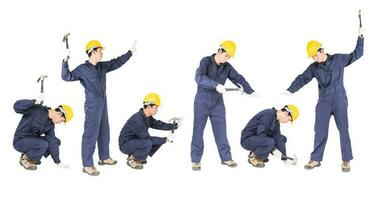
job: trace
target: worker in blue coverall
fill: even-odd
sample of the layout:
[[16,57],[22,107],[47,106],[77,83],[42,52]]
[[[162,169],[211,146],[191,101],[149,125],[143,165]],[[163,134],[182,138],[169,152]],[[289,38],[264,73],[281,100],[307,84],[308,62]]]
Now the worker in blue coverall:
[[199,68],[197,69],[195,79],[198,86],[194,102],[194,114],[193,135],[191,145],[191,153],[192,169],[198,172],[201,168],[201,160],[204,148],[203,135],[204,129],[208,119],[210,116],[210,119],[215,139],[221,160],[221,163],[230,167],[236,167],[237,163],[232,160],[230,146],[227,139],[226,128],[225,108],[223,98],[223,93],[227,92],[224,85],[227,79],[231,80],[242,91],[248,94],[256,94],[244,77],[237,72],[230,63],[227,62],[230,58],[235,56],[236,46],[233,41],[228,40],[221,43],[217,53],[210,56],[205,57],[201,60]]
[[286,146],[287,138],[281,134],[280,127],[280,123],[294,122],[298,118],[299,114],[298,108],[294,105],[287,105],[282,108],[283,109],[277,110],[274,108],[264,110],[255,115],[247,124],[243,130],[241,134],[241,138],[240,142],[242,147],[250,152],[248,161],[252,166],[260,168],[266,167],[264,163],[268,161],[269,152],[270,153],[277,149],[281,152],[282,156],[281,157],[282,160],[287,160],[286,150]]
[[40,165],[42,156],[47,157],[50,155],[59,168],[69,168],[66,164],[61,163],[59,155],[59,147],[61,142],[55,135],[54,128],[55,130],[55,124],[71,121],[73,114],[72,108],[66,105],[62,105],[55,109],[54,110],[40,104],[35,100],[29,100],[26,99],[22,100],[15,101],[14,108],[15,112],[23,115],[21,120],[16,130],[13,141],[13,146],[17,151],[22,153],[19,164],[28,170],[36,170],[39,163]]
[[121,152],[128,155],[127,161],[127,165],[134,169],[143,169],[143,164],[147,164],[146,160],[148,156],[152,157],[159,148],[165,143],[170,140],[166,137],[155,137],[150,135],[148,131],[149,128],[152,128],[160,130],[175,130],[180,126],[181,122],[181,118],[175,118],[178,120],[171,123],[165,123],[161,121],[154,118],[153,117],[157,112],[160,105],[160,97],[155,93],[150,93],[146,95],[143,101],[143,107],[136,113],[128,119],[121,131],[119,138],[119,146]]
[[343,172],[350,172],[350,162],[353,158],[350,139],[348,129],[348,116],[347,112],[348,102],[346,92],[343,84],[344,68],[348,66],[358,59],[363,55],[364,38],[363,37],[363,29],[360,28],[356,46],[354,51],[348,54],[333,54],[335,55],[326,54],[318,41],[313,40],[307,43],[307,49],[308,57],[312,58],[314,61],[301,75],[297,76],[290,86],[284,94],[290,95],[300,89],[315,77],[317,79],[319,92],[319,98],[316,107],[314,149],[311,155],[310,161],[305,165],[305,169],[312,169],[321,165],[326,143],[328,137],[329,121],[331,116],[333,115],[340,134],[340,138],[342,158],[343,161],[341,166]]
[[115,165],[118,161],[111,159],[109,152],[110,132],[107,108],[106,85],[106,73],[110,72],[119,68],[128,61],[136,49],[135,41],[132,48],[132,49],[118,58],[107,61],[100,62],[103,55],[102,51],[104,48],[99,41],[93,40],[87,43],[85,50],[89,57],[89,60],[77,67],[72,71],[69,70],[68,62],[67,62],[69,55],[66,55],[66,59],[63,60],[62,69],[62,79],[66,81],[75,81],[79,80],[82,85],[85,89],[85,115],[84,132],[82,138],[82,154],[83,172],[93,176],[97,176],[101,173],[94,167],[93,156],[95,149],[96,143],[98,143],[99,165]]

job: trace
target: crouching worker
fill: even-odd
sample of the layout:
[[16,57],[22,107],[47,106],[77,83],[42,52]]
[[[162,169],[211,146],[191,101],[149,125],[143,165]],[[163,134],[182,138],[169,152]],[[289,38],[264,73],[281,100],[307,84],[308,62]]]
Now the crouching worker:
[[73,116],[72,108],[66,105],[61,105],[53,110],[53,109],[36,103],[36,100],[17,100],[14,105],[14,109],[16,113],[23,114],[23,116],[16,130],[13,141],[13,145],[16,150],[22,154],[19,162],[21,166],[28,170],[36,170],[39,163],[40,165],[42,156],[47,157],[50,155],[59,168],[70,168],[66,165],[61,163],[59,156],[59,147],[61,142],[55,135],[54,129],[56,124],[65,123],[71,120]]
[[160,130],[173,130],[178,128],[181,123],[180,119],[174,123],[165,123],[161,121],[154,118],[153,117],[157,112],[160,105],[160,97],[155,93],[151,93],[146,95],[143,101],[143,107],[136,113],[128,119],[121,131],[119,138],[119,146],[121,152],[128,155],[127,161],[127,165],[134,169],[143,169],[143,164],[147,164],[146,160],[148,156],[152,157],[155,153],[161,146],[163,144],[170,140],[166,137],[155,137],[150,135],[148,131],[149,128],[152,128]]
[[250,152],[249,156],[248,161],[252,166],[260,168],[266,167],[264,163],[268,161],[268,157],[271,152],[276,149],[282,153],[281,159],[284,160],[287,158],[286,151],[286,145],[287,138],[283,135],[281,135],[280,128],[280,123],[286,123],[290,121],[292,122],[296,120],[299,116],[299,112],[298,108],[294,105],[286,105],[280,110],[276,110],[275,108],[263,110],[257,114],[248,122],[246,126],[243,130],[241,136],[241,140],[240,142],[242,147]]

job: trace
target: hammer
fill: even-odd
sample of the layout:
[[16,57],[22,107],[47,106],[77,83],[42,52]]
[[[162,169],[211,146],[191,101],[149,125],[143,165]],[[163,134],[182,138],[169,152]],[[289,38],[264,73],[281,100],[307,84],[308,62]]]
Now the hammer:
[[286,156],[281,156],[283,157],[281,159],[285,160],[289,160],[289,164],[292,165],[296,166],[297,164],[297,157],[294,153],[293,158]]
[[37,83],[39,83],[41,80],[41,88],[40,92],[43,93],[44,91],[44,79],[48,77],[47,75],[42,75],[37,79]]
[[239,91],[239,88],[226,88],[226,91]]
[[[175,131],[176,127],[176,123],[182,119],[174,117],[170,119],[169,122],[172,123],[173,127],[172,125],[171,135],[173,135]],[[170,140],[171,143],[174,141]]]
[[[238,84],[240,87],[238,88],[226,88],[226,91],[240,91],[241,88],[243,88],[242,85]],[[240,93],[243,94],[243,91]]]
[[358,14],[359,20],[359,27],[362,28],[361,14],[361,10],[360,9]]
[[[44,92],[44,79],[48,77],[47,75],[42,75],[37,79],[37,83],[39,83],[41,80],[41,86],[40,93],[43,94]],[[41,101],[40,104],[43,104],[43,101]]]
[[[64,35],[62,42],[65,42],[66,44],[66,49],[69,50],[68,38],[70,34],[71,33],[68,33]],[[69,54],[67,57],[67,61],[69,58]]]

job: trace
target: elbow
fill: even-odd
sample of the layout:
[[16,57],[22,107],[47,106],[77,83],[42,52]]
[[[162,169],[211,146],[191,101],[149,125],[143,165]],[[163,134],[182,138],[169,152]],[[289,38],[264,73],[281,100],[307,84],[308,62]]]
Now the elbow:
[[68,73],[66,73],[62,72],[61,76],[62,80],[67,81],[72,81],[71,75]]
[[199,85],[201,81],[201,76],[198,76],[198,74],[195,78],[195,82]]
[[68,76],[62,74],[61,76],[62,80],[67,81],[68,81],[68,77],[67,79]]
[[364,52],[363,53],[363,49],[362,49],[359,54],[359,58],[362,57]]

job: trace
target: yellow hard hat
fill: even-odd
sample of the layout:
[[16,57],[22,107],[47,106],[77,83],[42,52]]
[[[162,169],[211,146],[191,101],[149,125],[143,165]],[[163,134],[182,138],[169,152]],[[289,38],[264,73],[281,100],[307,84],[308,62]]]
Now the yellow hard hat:
[[154,93],[150,93],[148,94],[144,97],[143,104],[145,105],[149,105],[153,104],[159,106],[160,106],[160,98],[158,94]]
[[285,109],[290,115],[292,119],[292,123],[293,122],[299,117],[300,113],[298,108],[294,105],[290,104],[291,105],[287,105],[284,107]]
[[86,45],[85,50],[85,52],[90,53],[90,51],[91,51],[95,48],[100,48],[104,49],[104,48],[101,43],[97,40],[93,40],[89,41]]
[[220,42],[220,47],[224,49],[228,55],[228,56],[233,57],[235,56],[236,50],[236,45],[233,41],[229,40],[227,40],[225,41],[221,43]]
[[63,104],[58,107],[58,108],[60,112],[62,112],[66,120],[64,121],[66,122],[70,121],[73,117],[73,110],[70,106]]
[[322,46],[320,42],[319,44],[319,42],[315,40],[312,40],[308,42],[307,45],[307,50],[308,58],[310,58],[316,55],[317,52],[321,47]]

